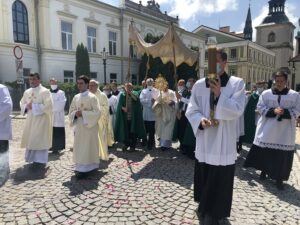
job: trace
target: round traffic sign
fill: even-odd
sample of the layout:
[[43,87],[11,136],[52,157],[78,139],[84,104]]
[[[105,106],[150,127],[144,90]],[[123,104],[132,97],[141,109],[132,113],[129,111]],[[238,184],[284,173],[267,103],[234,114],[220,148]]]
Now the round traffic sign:
[[18,45],[16,46],[15,46],[13,50],[15,58],[20,59],[22,59],[23,55],[23,53],[22,48]]

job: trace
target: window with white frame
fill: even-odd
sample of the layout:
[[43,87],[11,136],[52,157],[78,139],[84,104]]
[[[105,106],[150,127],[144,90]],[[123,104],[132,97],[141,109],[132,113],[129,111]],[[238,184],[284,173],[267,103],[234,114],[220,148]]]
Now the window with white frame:
[[130,45],[130,54],[131,58],[137,58],[137,46],[135,45]]
[[95,54],[96,50],[96,28],[91,27],[87,27],[87,44],[88,52],[94,52]]
[[24,86],[26,89],[30,87],[29,80],[29,76],[31,72],[31,69],[29,68],[23,68],[23,74],[24,82]]
[[28,14],[26,6],[20,1],[18,0],[13,3],[12,8],[13,27],[13,31],[14,41],[18,43],[29,44],[29,35],[28,18]]
[[61,21],[61,32],[62,44],[62,48],[66,50],[72,50],[72,24],[64,21]]
[[234,49],[230,49],[230,58],[232,59],[236,59],[237,55],[237,51],[234,47]]
[[229,74],[234,76],[235,74],[236,76],[236,68],[232,67],[230,67],[229,70]]
[[115,82],[117,82],[117,74],[115,73],[110,73],[110,83]]
[[96,80],[97,80],[97,72],[90,72],[90,78]]
[[132,74],[131,81],[132,84],[135,85],[137,84],[137,75],[136,74]]
[[117,54],[116,50],[117,42],[117,33],[115,32],[109,31],[109,54],[111,55],[115,55]]
[[64,73],[64,83],[73,83],[74,81],[74,72],[72,71],[65,70]]

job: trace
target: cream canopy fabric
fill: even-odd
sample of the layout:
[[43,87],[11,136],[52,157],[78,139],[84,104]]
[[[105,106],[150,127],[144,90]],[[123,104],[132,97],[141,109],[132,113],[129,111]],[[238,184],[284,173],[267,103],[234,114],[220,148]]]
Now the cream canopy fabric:
[[138,32],[136,28],[132,22],[129,26],[129,43],[137,46],[138,52],[142,54],[146,53],[147,55],[151,55],[155,58],[156,57],[160,57],[163,63],[172,62],[177,66],[183,63],[185,63],[191,66],[198,60],[198,53],[186,47],[177,34],[172,25],[170,25],[168,31],[158,42],[154,44],[146,43]]

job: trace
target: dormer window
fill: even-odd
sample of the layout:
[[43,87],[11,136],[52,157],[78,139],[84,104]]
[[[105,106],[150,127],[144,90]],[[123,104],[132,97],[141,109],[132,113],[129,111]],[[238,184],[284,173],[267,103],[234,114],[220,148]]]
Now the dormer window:
[[275,34],[276,33],[272,32],[268,35],[268,42],[275,42]]

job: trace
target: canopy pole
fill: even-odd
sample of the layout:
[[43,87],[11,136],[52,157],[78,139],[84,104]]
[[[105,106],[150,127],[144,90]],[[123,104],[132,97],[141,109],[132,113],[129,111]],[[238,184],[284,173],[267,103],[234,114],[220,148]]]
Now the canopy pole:
[[[126,80],[128,83],[130,81],[130,77],[131,73],[130,75],[131,71],[131,47],[129,49],[128,64],[128,68]],[[131,41],[130,43],[129,41],[130,46],[132,46],[133,46]]]
[[144,79],[145,81],[148,77],[148,73],[150,68],[149,59],[150,61],[150,55],[147,53],[146,52],[148,59],[147,57],[146,71],[145,77]]
[[176,32],[174,28],[172,22],[171,25],[172,26],[171,29],[173,30],[172,35],[172,42],[173,56],[174,74],[174,90],[178,89],[177,88],[177,82],[178,76],[177,78],[176,63],[176,59],[175,44],[175,39],[174,32]]

